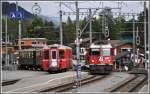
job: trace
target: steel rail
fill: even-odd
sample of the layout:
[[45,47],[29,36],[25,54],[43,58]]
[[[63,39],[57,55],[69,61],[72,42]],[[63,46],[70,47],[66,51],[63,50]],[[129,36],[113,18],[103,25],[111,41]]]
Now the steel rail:
[[3,87],[4,86],[11,85],[15,83],[21,79],[14,79],[16,80],[4,81],[1,83]]
[[146,80],[146,76],[144,75],[138,74],[140,75],[137,75],[133,78],[122,84],[117,86],[117,87],[111,90],[110,92],[132,92],[141,84]]
[[[58,86],[50,88],[40,91],[41,92],[65,92],[69,90],[77,88],[76,87],[76,81],[73,82],[65,84],[62,84]],[[84,85],[91,83],[95,81],[100,80],[106,77],[107,76],[91,76],[93,77],[86,78],[81,80],[81,86]]]

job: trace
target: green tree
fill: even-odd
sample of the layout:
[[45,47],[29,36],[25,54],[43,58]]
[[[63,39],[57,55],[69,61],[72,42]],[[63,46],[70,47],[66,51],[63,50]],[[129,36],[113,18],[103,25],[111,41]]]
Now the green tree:
[[74,42],[76,35],[75,36],[76,31],[75,26],[75,21],[73,22],[70,18],[69,16],[66,23],[63,23],[63,40],[65,45],[69,45],[69,44]]
[[116,17],[118,18],[114,18],[112,30],[114,32],[110,33],[113,35],[111,35],[112,37],[110,38],[115,39],[120,39],[121,31],[125,31],[126,26],[125,22],[125,18],[123,17]]

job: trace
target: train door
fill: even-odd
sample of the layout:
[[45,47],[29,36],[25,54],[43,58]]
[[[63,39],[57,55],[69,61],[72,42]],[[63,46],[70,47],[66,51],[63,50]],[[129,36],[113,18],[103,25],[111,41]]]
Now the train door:
[[58,67],[57,60],[58,62],[57,58],[58,60],[57,49],[51,49],[51,67]]
[[39,49],[38,51],[37,49],[36,56],[36,64],[40,69],[41,65],[41,61],[42,63],[41,58],[42,60],[41,53],[41,49]]
[[[60,63],[59,61],[60,65],[60,69],[66,68],[68,64],[68,58],[67,50],[65,51],[61,49],[59,51],[59,57]],[[65,55],[66,53],[67,55]]]
[[33,56],[32,61],[33,59],[32,63],[33,61],[33,67],[35,68],[37,62],[36,61],[36,50],[33,50]]
[[43,49],[42,52],[42,67],[46,72],[48,70],[49,66],[49,49]]

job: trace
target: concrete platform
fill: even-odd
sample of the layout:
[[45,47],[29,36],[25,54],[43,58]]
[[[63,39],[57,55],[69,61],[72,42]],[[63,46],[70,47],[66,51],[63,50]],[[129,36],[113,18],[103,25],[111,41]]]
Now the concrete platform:
[[10,71],[2,70],[2,81],[8,81],[12,80],[21,79],[25,78],[38,76],[43,75],[48,75],[49,73],[48,72],[40,71],[34,71],[24,70],[20,70]]
[[148,92],[148,85],[144,85],[143,88],[140,89],[139,92],[140,93],[150,93],[150,92]]
[[[54,74],[45,75],[35,76],[24,78],[18,82],[12,85],[7,86],[3,86],[2,88],[2,92],[6,93],[19,92],[38,92],[44,88],[45,88],[56,85],[61,84],[67,82],[74,81],[76,77],[76,72],[74,71],[69,71],[71,72],[66,72],[62,73]],[[82,76],[80,77],[87,77],[88,73],[86,72],[82,72],[81,74]]]

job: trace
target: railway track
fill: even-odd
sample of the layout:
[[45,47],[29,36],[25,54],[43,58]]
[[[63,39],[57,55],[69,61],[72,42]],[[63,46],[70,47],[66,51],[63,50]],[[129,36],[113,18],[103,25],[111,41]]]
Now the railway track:
[[4,81],[2,82],[2,86],[5,86],[13,84],[20,80],[21,79],[14,79],[16,80]]
[[[40,91],[41,92],[65,92],[69,90],[77,88],[77,86],[76,81],[71,83],[70,83],[57,86],[58,87],[54,87]],[[101,76],[93,76],[89,78],[83,79],[80,81],[80,85],[83,85],[81,86],[86,85],[88,84],[102,79],[106,77],[105,75]]]
[[133,92],[143,83],[144,83],[147,78],[147,76],[143,74],[136,74],[135,77],[134,77],[126,82],[119,85],[117,87],[113,87],[113,88],[108,91],[110,92]]

